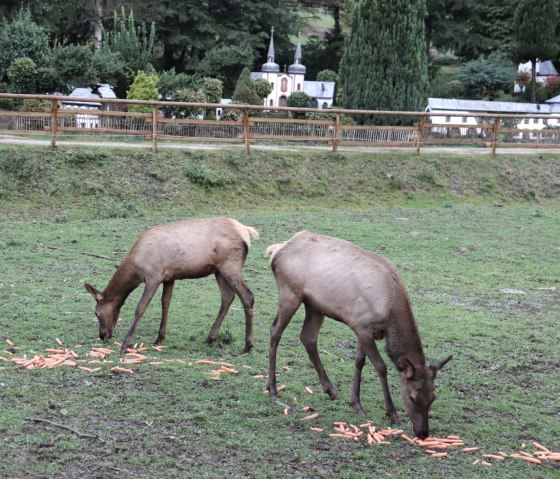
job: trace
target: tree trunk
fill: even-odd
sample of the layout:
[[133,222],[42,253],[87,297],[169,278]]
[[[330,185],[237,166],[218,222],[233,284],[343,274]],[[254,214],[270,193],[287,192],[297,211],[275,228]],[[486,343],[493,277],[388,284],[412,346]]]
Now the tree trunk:
[[94,26],[93,41],[93,48],[95,54],[101,49],[102,41],[102,31],[103,9],[103,0],[94,0],[94,9],[93,22]]
[[531,63],[531,101],[532,103],[536,103],[536,60],[532,58]]

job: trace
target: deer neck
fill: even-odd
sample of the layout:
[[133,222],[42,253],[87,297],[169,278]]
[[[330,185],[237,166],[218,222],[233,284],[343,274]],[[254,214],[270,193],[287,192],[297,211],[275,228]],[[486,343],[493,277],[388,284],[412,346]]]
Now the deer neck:
[[124,303],[132,291],[142,282],[140,278],[131,271],[126,260],[120,264],[111,280],[103,293],[105,300],[114,302],[116,306],[120,308]]
[[413,365],[426,365],[426,359],[424,354],[420,336],[414,316],[411,312],[408,318],[398,318],[386,332],[386,342],[387,352],[392,361],[396,364],[399,358],[404,357],[408,359]]

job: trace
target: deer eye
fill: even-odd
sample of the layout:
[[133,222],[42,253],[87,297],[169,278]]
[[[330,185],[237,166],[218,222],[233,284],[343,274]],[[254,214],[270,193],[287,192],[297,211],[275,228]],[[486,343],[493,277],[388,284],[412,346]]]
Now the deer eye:
[[416,398],[412,395],[409,395],[409,400],[413,403],[417,402],[416,401]]

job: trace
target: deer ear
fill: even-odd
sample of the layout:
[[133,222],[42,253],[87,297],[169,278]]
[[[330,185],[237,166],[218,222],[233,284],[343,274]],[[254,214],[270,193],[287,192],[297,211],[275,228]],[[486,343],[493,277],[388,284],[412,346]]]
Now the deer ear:
[[435,374],[445,366],[453,357],[452,355],[451,355],[446,358],[442,360],[431,366],[431,369],[434,371],[434,375]]
[[103,298],[103,296],[101,292],[91,285],[87,283],[85,283],[85,288],[93,297],[97,302],[101,301]]
[[398,359],[397,364],[398,369],[402,375],[408,379],[410,379],[414,377],[415,373],[415,369],[411,362],[405,357],[402,357]]

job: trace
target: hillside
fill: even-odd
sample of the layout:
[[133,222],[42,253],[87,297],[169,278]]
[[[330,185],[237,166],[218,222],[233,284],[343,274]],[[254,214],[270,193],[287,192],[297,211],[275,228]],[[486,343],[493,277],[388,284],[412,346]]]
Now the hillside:
[[179,215],[206,214],[222,214],[250,209],[266,211],[286,209],[311,210],[334,208],[365,208],[380,205],[409,205],[452,204],[456,202],[510,202],[519,201],[544,202],[557,200],[560,192],[560,159],[552,155],[530,155],[502,154],[495,157],[480,153],[471,155],[423,154],[418,157],[407,153],[359,153],[337,154],[313,151],[287,152],[253,152],[249,158],[239,151],[220,151],[166,150],[158,154],[127,149],[85,149],[81,147],[64,147],[51,150],[44,147],[0,146],[0,217],[24,217],[59,216],[61,220],[76,217],[121,217],[150,215],[171,209]]

